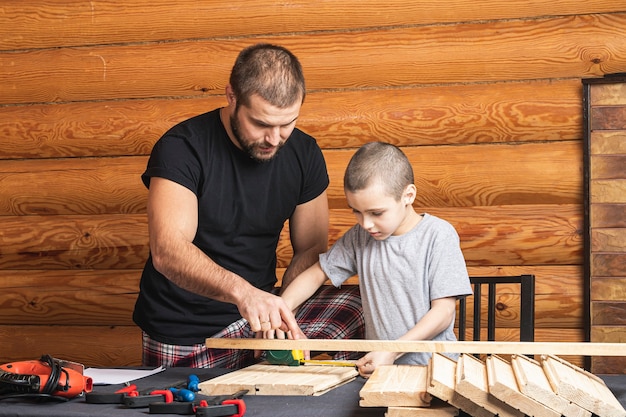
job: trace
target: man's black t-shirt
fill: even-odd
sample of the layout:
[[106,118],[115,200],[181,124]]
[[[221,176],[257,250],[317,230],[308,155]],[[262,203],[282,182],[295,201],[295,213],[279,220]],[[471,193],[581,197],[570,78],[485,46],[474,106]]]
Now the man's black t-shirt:
[[[276,249],[282,227],[298,205],[316,198],[327,188],[329,181],[325,162],[320,149],[313,138],[296,129],[271,161],[261,163],[252,159],[231,142],[221,121],[218,109],[182,122],[171,129],[155,144],[142,179],[148,188],[151,177],[161,177],[180,184],[194,192],[198,199],[198,230],[193,243],[219,265],[241,276],[258,288],[270,290],[276,282]],[[221,302],[197,295],[178,287],[157,271],[149,258],[142,274],[139,294],[133,316],[134,321],[155,340],[165,343],[184,345],[200,343],[241,317],[235,305]]]

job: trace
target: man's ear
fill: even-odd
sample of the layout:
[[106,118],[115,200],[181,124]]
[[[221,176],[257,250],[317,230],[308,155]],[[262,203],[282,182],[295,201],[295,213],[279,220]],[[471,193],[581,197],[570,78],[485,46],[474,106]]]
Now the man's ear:
[[225,88],[225,94],[229,105],[234,105],[236,101],[236,96],[230,84],[227,84]]

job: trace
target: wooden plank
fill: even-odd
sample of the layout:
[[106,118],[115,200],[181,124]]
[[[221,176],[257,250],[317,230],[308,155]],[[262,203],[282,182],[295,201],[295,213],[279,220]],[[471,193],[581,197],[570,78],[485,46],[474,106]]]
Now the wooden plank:
[[626,277],[620,278],[606,278],[594,277],[591,282],[591,297],[592,301],[612,300],[619,301],[626,301]]
[[504,403],[529,416],[542,417],[560,417],[561,413],[554,410],[522,392],[520,388],[511,364],[500,357],[494,355],[486,358],[485,362],[487,373],[488,389],[489,393]]
[[456,373],[457,363],[453,360],[446,356],[438,353],[434,353],[428,366],[428,383],[427,392],[436,397],[463,411],[473,417],[492,417],[495,415],[481,406],[472,401],[455,390],[456,382]]
[[48,354],[57,358],[81,363],[88,367],[108,367],[141,366],[141,330],[136,326],[70,326],[59,323],[51,326],[29,325],[0,325],[0,340],[2,340],[2,348],[0,352],[0,363],[37,359],[43,354]]
[[626,326],[626,300],[621,302],[608,300],[600,301],[591,301],[591,312],[592,322],[594,326]]
[[427,391],[427,381],[428,371],[427,366],[401,365],[386,365],[377,367],[360,390],[360,400],[359,405],[362,407],[429,407],[431,398]]
[[75,215],[61,216],[22,216],[3,219],[2,249],[3,255],[0,259],[0,269],[142,269],[148,256],[148,243],[147,220],[145,215],[120,215],[80,216]]
[[0,291],[4,296],[0,304],[0,325],[52,325],[61,323],[65,326],[78,325],[111,326],[133,326],[132,314],[139,287],[140,270],[65,271],[61,270],[32,270],[28,271],[0,270]]
[[536,354],[571,355],[579,354],[583,352],[590,356],[624,356],[623,343],[556,342],[502,342],[480,341],[419,341],[335,339],[331,340],[313,339],[290,340],[266,339],[236,339],[206,338],[205,343],[208,348],[266,350],[295,349],[317,351],[339,351],[344,350],[351,351],[422,352],[457,353],[496,354]]
[[[556,204],[578,204],[582,203],[581,148],[579,143],[559,142],[543,144],[459,146],[451,147],[443,146],[403,147],[417,174],[415,182],[419,192],[415,203],[416,207],[469,207],[474,206]],[[147,157],[143,156],[112,158],[77,158],[34,160],[0,160],[0,181],[4,184],[0,191],[0,215],[137,213],[145,211],[147,191],[140,178],[146,167]],[[328,190],[330,208],[346,208],[343,181],[344,170],[355,150],[324,150],[331,182]],[[477,207],[477,212],[489,209]]]
[[[415,204],[428,207],[513,205],[518,204],[565,204],[582,202],[582,151],[580,143],[571,142],[540,144],[460,146],[407,147],[402,149],[412,164],[416,175],[415,184],[419,192]],[[343,175],[348,162],[354,153],[354,150],[338,150],[325,153],[331,181],[328,198],[337,198],[345,206],[343,194]]]
[[511,358],[511,364],[515,379],[520,392],[555,411],[560,415],[567,417],[591,417],[591,412],[557,395],[552,388],[548,379],[540,363],[524,355],[513,355]]
[[272,365],[260,363],[210,379],[199,384],[200,392],[205,395],[225,395],[242,390],[248,390],[248,395],[303,395],[307,396],[320,395],[339,385],[353,380],[358,374],[355,368],[326,366],[292,366]]
[[[582,124],[580,83],[576,80],[551,80],[514,83],[499,82],[476,85],[452,85],[416,86],[400,89],[345,91],[312,91],[308,93],[296,126],[315,137],[322,149],[341,148],[356,148],[365,143],[383,138],[399,146],[578,140],[582,135]],[[4,107],[0,113],[0,159],[148,155],[154,143],[170,127],[188,118],[225,105],[225,97],[220,95],[203,98],[188,98],[70,103]],[[462,133],[449,127],[463,125]]]
[[[626,252],[626,228],[592,228],[591,233],[591,250],[596,253],[601,252]],[[624,213],[622,217],[626,218],[626,213]]]
[[513,0],[507,3],[497,0],[482,0],[479,7],[472,7],[462,0],[451,0],[444,9],[437,0],[424,0],[418,5],[400,0],[391,0],[385,3],[384,14],[380,9],[380,3],[374,0],[292,1],[288,3],[279,3],[269,0],[259,0],[242,7],[226,2],[199,2],[192,0],[180,0],[175,3],[165,0],[136,0],[131,3],[117,0],[106,0],[93,4],[76,1],[61,1],[21,0],[18,6],[9,2],[0,16],[0,24],[6,33],[0,40],[0,49],[6,50],[80,45],[173,40],[184,38],[238,37],[253,34],[272,34],[278,32],[326,31],[339,28],[356,29],[367,27],[459,22],[561,15],[617,12],[621,10],[619,3],[605,0],[590,0],[585,2],[562,0],[547,3],[539,0]]
[[[626,374],[626,357],[595,357],[592,362],[590,371],[596,374]],[[579,364],[578,364],[578,366],[584,366]]]
[[418,417],[422,416],[429,417],[439,417],[458,416],[459,412],[457,408],[451,406],[434,397],[428,407],[389,407],[384,417]]
[[600,106],[595,106],[591,108],[591,126],[592,130],[626,130],[626,107]]
[[591,329],[591,339],[593,342],[608,343],[623,343],[626,339],[626,326],[619,325],[615,326],[603,325],[596,325],[592,324]]
[[[345,89],[402,86],[422,84],[470,83],[511,80],[596,77],[605,73],[599,63],[593,63],[594,58],[580,59],[571,49],[597,51],[597,45],[612,46],[602,49],[602,61],[611,61],[611,72],[626,69],[626,51],[621,39],[622,29],[626,24],[626,14],[617,13],[608,15],[583,15],[530,20],[526,19],[411,27],[400,26],[362,31],[301,33],[254,38],[254,42],[268,41],[284,45],[298,55],[307,74],[308,89]],[[132,98],[199,96],[222,94],[233,62],[238,52],[251,43],[249,38],[230,38],[76,48],[60,48],[14,51],[8,54],[0,54],[0,85],[7,86],[0,91],[0,104],[84,101]],[[562,39],[553,35],[556,31],[567,31],[569,48],[563,48]],[[510,50],[523,51],[523,55],[511,55]],[[55,62],[53,73],[49,69],[48,62]],[[376,56],[376,65],[372,65],[372,56]]]
[[462,395],[491,412],[501,417],[509,417],[513,416],[522,417],[525,415],[489,393],[487,378],[487,372],[485,364],[474,356],[464,354],[459,357],[457,364],[455,390]]
[[590,171],[591,175],[594,180],[605,179],[623,179],[626,174],[624,170],[626,166],[626,154],[622,155],[613,155],[591,156],[591,164]]
[[622,131],[601,131],[597,132],[592,132],[589,146],[591,155],[616,154],[626,154],[626,132]]
[[626,254],[618,253],[616,254],[611,253],[607,254],[591,254],[591,270],[592,276],[607,277],[620,277],[624,276],[623,266],[626,265]]
[[626,179],[598,180],[592,179],[590,182],[590,192],[591,204],[604,203],[616,203],[621,204],[626,203]]
[[614,395],[600,378],[553,355],[542,355],[541,362],[545,372],[553,388],[557,394],[601,417],[621,417],[626,416],[626,412]]
[[[89,215],[12,216],[3,217],[3,235],[0,243],[3,253],[0,263],[0,269],[142,269],[148,255],[148,241],[147,218],[145,214],[101,214],[97,216]],[[467,264],[472,267],[493,265],[494,271],[508,264],[514,266],[529,265],[524,271],[536,264],[560,265],[564,266],[582,263],[579,225],[582,221],[578,208],[574,205],[540,206],[440,209],[427,209],[431,213],[452,222],[461,236],[461,245]],[[348,210],[330,210],[331,226],[329,244],[333,243],[355,223],[353,214]],[[278,266],[283,269],[290,263],[293,254],[289,239],[289,227],[284,227],[277,249]],[[579,291],[565,290],[564,296],[572,300],[582,295],[580,287],[574,287]],[[573,271],[560,277],[569,280],[579,276],[579,272]],[[88,198],[95,212],[97,202],[92,196]],[[76,204],[72,209],[78,210],[82,205]]]
[[590,89],[590,101],[594,107],[597,106],[605,106],[626,105],[626,84],[622,83],[605,83],[601,84],[595,84]]
[[622,228],[626,227],[626,216],[623,215],[626,213],[626,204],[592,204],[590,208],[591,223],[594,227],[603,228]]

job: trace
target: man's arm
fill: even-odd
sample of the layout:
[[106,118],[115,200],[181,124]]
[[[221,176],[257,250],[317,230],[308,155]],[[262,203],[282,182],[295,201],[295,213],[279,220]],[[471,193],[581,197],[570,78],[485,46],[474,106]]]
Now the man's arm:
[[160,272],[178,286],[196,294],[237,305],[242,316],[247,319],[253,331],[269,330],[279,328],[284,321],[291,333],[301,334],[294,315],[281,298],[256,288],[250,284],[243,278],[217,265],[193,243],[198,225],[197,197],[188,189],[174,182],[160,178],[152,178],[148,195],[148,218],[150,249],[154,266]]
[[325,252],[328,248],[328,239],[329,217],[328,203],[326,190],[314,199],[306,203],[297,206],[289,222],[291,244],[293,248],[293,258],[282,279],[281,292],[291,283],[293,279],[318,261],[320,253]]

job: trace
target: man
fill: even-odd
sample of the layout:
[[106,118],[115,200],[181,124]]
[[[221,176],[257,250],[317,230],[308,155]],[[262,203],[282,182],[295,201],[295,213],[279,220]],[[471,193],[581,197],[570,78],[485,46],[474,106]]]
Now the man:
[[276,280],[276,247],[284,223],[288,219],[294,256],[283,277],[283,287],[287,287],[293,278],[317,261],[319,254],[328,248],[328,207],[326,191],[329,182],[324,159],[314,139],[294,127],[306,94],[301,64],[290,51],[277,45],[257,44],[243,50],[236,59],[226,90],[227,106],[187,120],[172,128],[155,145],[142,178],[148,189],[148,213],[150,255],[143,272],[133,318],[143,331],[143,362],[145,366],[242,367],[254,361],[251,351],[207,350],[203,341],[208,337],[253,337],[255,332],[286,331],[291,338],[362,337],[363,325],[358,292],[353,289],[338,291],[329,286],[298,310],[298,320],[280,297],[272,293]]

